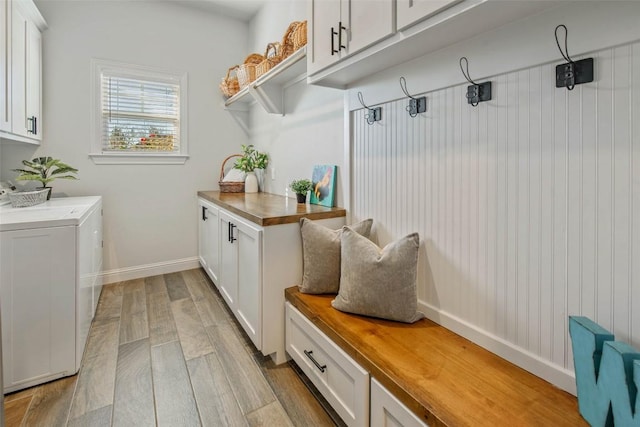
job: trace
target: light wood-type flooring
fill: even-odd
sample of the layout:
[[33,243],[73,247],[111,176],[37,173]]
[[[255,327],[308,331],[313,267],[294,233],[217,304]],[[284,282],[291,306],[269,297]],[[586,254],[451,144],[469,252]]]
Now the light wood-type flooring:
[[10,394],[5,397],[6,426],[201,426],[331,426],[342,423],[324,402],[292,364],[275,365],[256,350],[202,270],[196,269],[108,285],[104,287],[90,333],[79,374]]

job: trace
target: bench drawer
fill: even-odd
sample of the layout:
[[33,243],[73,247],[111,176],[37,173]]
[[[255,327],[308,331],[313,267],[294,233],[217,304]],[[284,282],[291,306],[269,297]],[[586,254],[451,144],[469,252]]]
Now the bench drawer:
[[427,427],[427,425],[394,396],[372,376],[371,381],[371,399],[370,403],[371,411],[370,415],[371,423],[371,427]]
[[286,308],[286,350],[293,359],[336,411],[348,426],[369,426],[369,374],[335,344],[304,316],[288,302]]

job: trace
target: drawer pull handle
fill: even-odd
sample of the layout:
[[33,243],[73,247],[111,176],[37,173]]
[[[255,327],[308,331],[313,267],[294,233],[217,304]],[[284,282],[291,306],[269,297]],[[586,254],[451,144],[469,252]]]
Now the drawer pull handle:
[[320,365],[314,357],[312,356],[313,352],[313,351],[304,350],[304,354],[308,357],[321,372],[324,373],[327,367],[326,365]]

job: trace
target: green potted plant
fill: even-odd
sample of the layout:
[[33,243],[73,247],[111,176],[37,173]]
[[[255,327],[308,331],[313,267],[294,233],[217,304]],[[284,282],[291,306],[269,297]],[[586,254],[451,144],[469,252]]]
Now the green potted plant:
[[311,190],[312,186],[312,182],[308,179],[302,179],[298,180],[291,181],[290,187],[296,194],[297,199],[298,203],[306,203],[306,199],[307,193]]
[[[246,173],[247,177],[245,181],[245,192],[254,192],[263,190],[264,176],[264,171],[268,163],[268,155],[255,149],[253,145],[242,145],[242,157],[236,160],[234,167]],[[256,186],[254,186],[254,176],[256,181]]]
[[51,195],[51,187],[47,185],[56,179],[68,179],[75,180],[78,178],[74,175],[78,170],[62,162],[61,160],[50,157],[38,157],[30,161],[23,160],[24,169],[16,169],[12,170],[19,173],[15,180],[26,181],[38,181],[42,184],[42,188],[48,188],[49,192],[46,199],[49,200]]

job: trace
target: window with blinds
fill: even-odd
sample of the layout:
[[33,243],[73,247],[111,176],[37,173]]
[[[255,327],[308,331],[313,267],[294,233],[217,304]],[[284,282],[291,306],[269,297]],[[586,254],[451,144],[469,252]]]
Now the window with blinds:
[[180,118],[179,97],[180,87],[176,84],[122,77],[103,73],[101,77],[102,95],[103,151],[120,150],[134,150],[179,152]]
[[186,76],[168,74],[140,66],[130,66],[94,60],[94,96],[98,111],[94,132],[97,140],[93,144],[92,157],[110,157],[114,159],[122,159],[128,152],[138,160],[146,154],[157,159],[161,157],[186,157],[185,129],[181,129],[181,123],[184,119],[185,109]]

